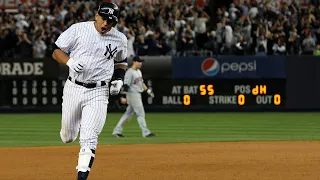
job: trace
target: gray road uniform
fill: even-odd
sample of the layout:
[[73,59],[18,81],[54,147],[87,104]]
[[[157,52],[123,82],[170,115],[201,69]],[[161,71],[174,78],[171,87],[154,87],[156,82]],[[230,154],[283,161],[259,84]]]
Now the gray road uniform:
[[127,92],[126,96],[128,105],[126,111],[123,115],[114,129],[113,134],[122,134],[123,129],[122,126],[125,121],[129,118],[131,118],[134,114],[134,112],[137,116],[138,123],[142,131],[142,136],[145,137],[151,133],[146,124],[144,106],[143,106],[141,93],[144,91],[143,86],[143,80],[141,71],[138,69],[136,70],[132,68],[129,68],[126,72],[124,80],[124,84],[129,86],[128,92]]

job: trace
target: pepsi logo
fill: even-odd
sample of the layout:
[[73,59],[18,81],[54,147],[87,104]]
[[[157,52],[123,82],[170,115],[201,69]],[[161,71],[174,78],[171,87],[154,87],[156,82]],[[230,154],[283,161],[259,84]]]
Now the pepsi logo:
[[208,58],[203,61],[201,66],[202,70],[203,73],[208,76],[214,76],[218,74],[220,68],[220,64],[219,63],[216,59],[212,58]]

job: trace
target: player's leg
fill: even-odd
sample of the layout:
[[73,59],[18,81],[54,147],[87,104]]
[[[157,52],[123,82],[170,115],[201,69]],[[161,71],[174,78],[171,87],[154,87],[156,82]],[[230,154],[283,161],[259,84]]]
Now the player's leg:
[[61,129],[60,134],[61,140],[65,143],[69,143],[75,141],[78,135],[79,130],[80,126],[81,114],[81,106],[80,102],[81,100],[79,94],[80,93],[78,88],[75,88],[76,85],[72,84],[73,83],[68,80],[67,80],[64,87],[63,93],[62,112]]
[[134,111],[135,112],[137,116],[137,120],[140,127],[142,131],[142,136],[145,137],[151,134],[151,133],[146,124],[145,115],[145,113],[143,105],[139,106],[135,106],[133,107]]
[[145,112],[142,101],[141,96],[142,95],[137,93],[133,93],[128,96],[128,104],[131,105],[134,111],[137,116],[137,120],[140,127],[142,131],[142,136],[145,137],[149,135],[151,133],[146,124],[145,116]]
[[133,108],[129,105],[128,105],[125,112],[120,119],[118,123],[114,129],[112,134],[116,136],[123,137],[122,134],[123,128],[126,122],[129,121],[129,120],[134,114]]
[[95,157],[96,150],[98,142],[98,138],[104,126],[106,120],[108,100],[107,97],[107,91],[101,88],[93,92],[92,93],[90,89],[85,95],[87,97],[88,101],[84,104],[82,114],[80,133],[80,146],[81,148],[79,154],[77,170],[78,170],[78,180],[86,180],[92,167]]

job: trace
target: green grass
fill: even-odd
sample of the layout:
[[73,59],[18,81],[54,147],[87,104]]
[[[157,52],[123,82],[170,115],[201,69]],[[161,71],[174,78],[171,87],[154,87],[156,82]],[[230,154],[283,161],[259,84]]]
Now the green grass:
[[[122,114],[109,113],[107,123],[99,137],[99,144],[130,144],[189,142],[237,141],[271,141],[288,140],[292,141],[303,140],[320,140],[320,113],[147,113],[147,124],[151,131],[157,134],[159,137],[151,138],[142,138],[140,130],[135,117],[126,125],[123,134],[127,137],[122,139],[116,138],[111,135],[112,130]],[[0,114],[0,147],[19,146],[52,146],[63,145],[59,136],[61,114]],[[78,141],[68,144],[69,145],[78,145]]]

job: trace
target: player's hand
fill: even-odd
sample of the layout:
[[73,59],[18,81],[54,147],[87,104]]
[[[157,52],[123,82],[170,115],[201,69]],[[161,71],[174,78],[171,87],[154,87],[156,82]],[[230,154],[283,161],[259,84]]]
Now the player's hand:
[[147,89],[147,92],[149,96],[153,98],[154,97],[155,97],[154,93],[150,90],[152,89]]
[[76,62],[73,58],[70,58],[66,64],[66,65],[70,67],[68,68],[74,72],[79,73],[83,71],[84,69],[84,64],[80,61]]
[[123,104],[127,104],[127,99],[123,97],[120,98],[120,103]]
[[121,80],[115,80],[111,82],[110,93],[112,95],[118,95],[120,91],[122,86],[123,86],[123,81]]

